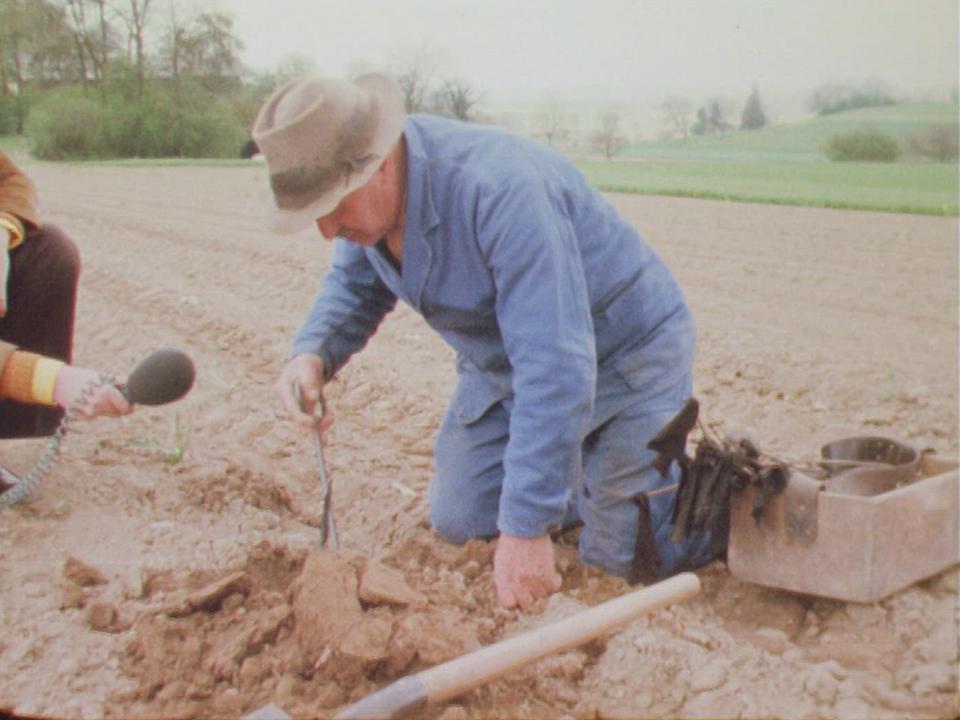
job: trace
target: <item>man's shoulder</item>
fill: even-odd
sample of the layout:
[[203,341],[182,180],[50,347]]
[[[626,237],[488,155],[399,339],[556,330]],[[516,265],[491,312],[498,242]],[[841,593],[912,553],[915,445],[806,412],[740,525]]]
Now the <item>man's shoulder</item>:
[[405,132],[411,150],[435,170],[452,172],[459,176],[468,175],[480,182],[486,181],[497,185],[529,179],[542,179],[553,170],[570,165],[566,159],[532,140],[500,127],[479,123],[459,121],[432,115],[413,115],[408,117]]
[[406,127],[415,129],[421,134],[427,137],[445,136],[482,137],[488,136],[496,138],[500,136],[510,137],[511,133],[506,129],[486,123],[460,120],[432,114],[411,114],[406,117]]
[[539,153],[545,149],[533,140],[498,126],[476,122],[469,122],[431,115],[412,115],[407,118],[406,135],[415,137],[429,154],[434,155],[447,153],[452,154],[467,152]]

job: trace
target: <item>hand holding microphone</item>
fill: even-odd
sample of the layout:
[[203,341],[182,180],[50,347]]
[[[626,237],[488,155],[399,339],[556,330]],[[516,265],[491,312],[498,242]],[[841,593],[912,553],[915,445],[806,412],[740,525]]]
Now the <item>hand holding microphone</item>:
[[133,411],[133,406],[124,396],[120,388],[109,382],[103,383],[99,372],[91,369],[65,365],[61,369],[57,377],[54,392],[54,401],[66,410],[74,409],[78,416],[89,419],[100,416],[116,416],[127,415]]
[[54,384],[54,400],[66,409],[66,414],[51,439],[44,454],[22,478],[7,472],[0,486],[0,508],[12,506],[31,496],[41,480],[49,471],[59,456],[61,444],[73,418],[78,416],[88,418],[100,415],[124,415],[132,412],[134,404],[161,405],[180,399],[191,389],[195,376],[194,366],[189,357],[181,351],[167,348],[152,353],[133,370],[125,384],[118,384],[109,376],[92,370],[66,365],[61,366]]
[[117,385],[102,381],[103,376],[95,370],[66,365],[62,367],[57,377],[54,393],[55,402],[66,409],[74,408],[78,415],[87,418],[102,416],[120,416],[132,413],[134,404],[161,405],[180,399],[191,389],[195,375],[193,363],[187,355],[178,350],[168,348],[155,351],[137,366],[124,384]]

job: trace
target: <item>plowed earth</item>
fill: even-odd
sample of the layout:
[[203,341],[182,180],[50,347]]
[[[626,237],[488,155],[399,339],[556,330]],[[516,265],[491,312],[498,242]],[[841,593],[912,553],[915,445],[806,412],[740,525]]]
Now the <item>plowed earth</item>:
[[[323,716],[395,679],[623,592],[622,583],[580,567],[572,544],[558,542],[564,589],[527,615],[496,607],[489,544],[449,547],[425,523],[434,436],[454,382],[453,355],[413,312],[401,306],[327,390],[335,422],[325,441],[342,550],[339,557],[316,550],[320,502],[311,446],[280,414],[271,386],[330,259],[331,247],[314,232],[281,239],[260,231],[259,167],[165,168],[59,166],[23,161],[40,190],[44,217],[70,231],[83,255],[75,362],[124,375],[156,347],[177,346],[191,354],[198,369],[196,385],[184,402],[76,425],[37,499],[0,514],[0,707],[19,714],[70,717],[236,717],[273,701],[295,716]],[[674,270],[694,307],[700,330],[695,390],[703,418],[721,432],[746,432],[763,451],[793,462],[815,458],[821,443],[849,435],[890,435],[953,457],[957,453],[958,223],[953,219],[614,195],[614,202]],[[694,599],[638,620],[610,637],[541,661],[426,713],[429,718],[651,717],[904,718],[953,717],[957,698],[957,568],[953,568],[873,604],[853,604],[741,582],[719,561],[698,571],[704,590]],[[44,441],[4,441],[0,461],[24,473],[43,453]]]

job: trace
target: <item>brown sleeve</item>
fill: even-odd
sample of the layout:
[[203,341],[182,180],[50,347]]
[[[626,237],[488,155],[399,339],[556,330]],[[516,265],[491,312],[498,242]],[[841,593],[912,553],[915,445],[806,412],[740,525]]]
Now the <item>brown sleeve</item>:
[[17,346],[2,340],[0,340],[0,373],[1,375],[12,353],[18,349]]
[[6,212],[16,216],[26,225],[36,228],[40,225],[36,207],[37,200],[35,187],[29,179],[12,161],[4,152],[0,150],[0,212]]

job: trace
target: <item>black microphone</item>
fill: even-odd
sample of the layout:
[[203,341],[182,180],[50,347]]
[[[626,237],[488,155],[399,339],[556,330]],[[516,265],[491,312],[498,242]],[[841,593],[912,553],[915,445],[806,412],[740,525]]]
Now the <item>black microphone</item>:
[[191,389],[195,376],[194,366],[190,358],[179,349],[165,348],[154,352],[141,362],[131,373],[125,386],[119,389],[130,404],[161,405],[180,399]]

